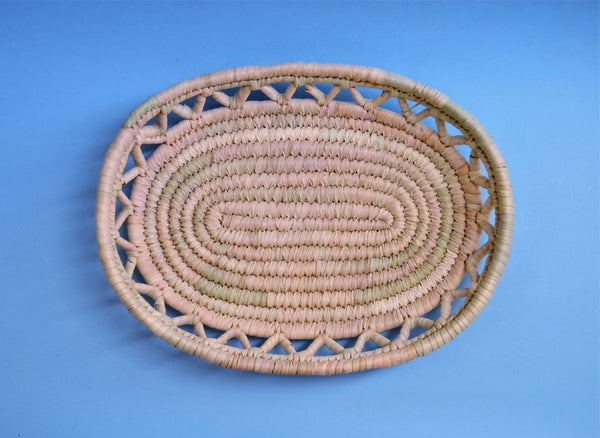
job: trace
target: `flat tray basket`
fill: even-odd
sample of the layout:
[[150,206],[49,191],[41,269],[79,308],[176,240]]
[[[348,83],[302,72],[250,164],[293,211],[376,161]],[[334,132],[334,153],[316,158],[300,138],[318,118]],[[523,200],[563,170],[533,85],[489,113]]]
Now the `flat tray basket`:
[[300,374],[337,374],[395,365],[428,353],[449,341],[473,321],[490,297],[507,260],[512,232],[513,205],[506,165],[485,128],[442,93],[401,76],[373,68],[343,65],[295,63],[229,69],[189,79],[149,98],[131,113],[106,154],[98,186],[96,219],[99,255],[108,280],[127,309],[157,335],[179,349],[221,366],[267,373]]

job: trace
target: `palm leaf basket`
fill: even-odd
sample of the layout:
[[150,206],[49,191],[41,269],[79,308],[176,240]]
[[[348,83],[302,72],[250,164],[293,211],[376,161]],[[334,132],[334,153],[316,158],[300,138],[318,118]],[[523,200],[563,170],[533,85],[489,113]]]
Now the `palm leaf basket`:
[[99,256],[108,280],[128,310],[156,334],[177,348],[221,366],[267,373],[298,374],[337,374],[395,365],[428,353],[449,341],[470,324],[491,296],[508,256],[512,230],[513,205],[506,165],[485,128],[442,93],[401,76],[374,68],[342,65],[295,63],[235,68],[195,77],[154,95],[132,112],[105,156],[98,187],[96,219]]

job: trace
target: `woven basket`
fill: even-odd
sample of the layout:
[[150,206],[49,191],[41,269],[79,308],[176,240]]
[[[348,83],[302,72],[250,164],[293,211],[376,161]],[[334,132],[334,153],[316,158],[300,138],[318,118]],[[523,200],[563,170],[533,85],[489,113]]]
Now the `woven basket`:
[[513,205],[506,167],[491,138],[475,119],[441,93],[404,77],[373,68],[339,65],[296,63],[272,66],[235,68],[204,75],[178,84],[154,96],[133,111],[107,152],[98,187],[96,220],[99,254],[108,280],[129,311],[155,333],[175,347],[222,366],[268,373],[330,374],[351,372],[401,363],[434,350],[461,332],[476,316],[489,299],[508,257],[512,228]]

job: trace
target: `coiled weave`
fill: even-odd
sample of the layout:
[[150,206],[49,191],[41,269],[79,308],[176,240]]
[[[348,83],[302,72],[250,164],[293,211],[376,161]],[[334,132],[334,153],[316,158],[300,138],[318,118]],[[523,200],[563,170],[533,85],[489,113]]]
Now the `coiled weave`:
[[[130,311],[172,345],[224,366],[274,373],[330,374],[391,365],[424,354],[455,336],[472,320],[488,299],[506,261],[512,228],[512,200],[505,165],[488,135],[478,123],[440,93],[402,77],[371,68],[299,63],[274,66],[233,69],[193,78],[151,98],[133,112],[107,154],[98,190],[97,228],[100,256],[109,280]],[[295,340],[309,340],[308,347],[300,349]],[[451,305],[456,299],[465,297],[463,306]],[[457,146],[469,147],[466,158]]]

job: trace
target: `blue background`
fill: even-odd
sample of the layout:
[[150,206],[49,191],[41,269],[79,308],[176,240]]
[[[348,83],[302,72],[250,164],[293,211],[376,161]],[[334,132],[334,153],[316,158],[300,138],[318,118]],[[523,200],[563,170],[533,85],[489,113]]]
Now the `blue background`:
[[[0,77],[1,177],[0,278],[2,312],[0,318],[0,437],[121,436],[298,436],[588,437],[598,435],[598,246],[598,146],[598,3],[535,3],[180,3],[162,4],[150,3],[0,3]],[[150,333],[121,305],[104,278],[96,253],[93,219],[96,181],[104,153],[129,111],[148,96],[179,81],[212,70],[248,64],[266,64],[299,60],[371,65],[397,72],[442,90],[478,117],[493,135],[508,163],[514,189],[516,212],[512,256],[492,300],[477,320],[453,342],[429,355],[398,367],[330,378],[271,376],[221,369],[178,351]]]

